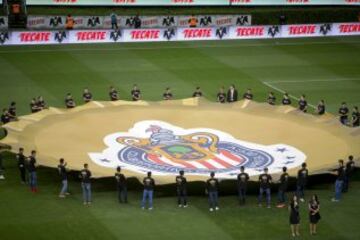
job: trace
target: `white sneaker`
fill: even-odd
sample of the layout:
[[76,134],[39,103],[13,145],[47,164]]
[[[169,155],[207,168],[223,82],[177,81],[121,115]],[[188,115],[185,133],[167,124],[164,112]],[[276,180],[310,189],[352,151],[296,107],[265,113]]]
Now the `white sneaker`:
[[150,211],[154,209],[151,207],[148,209]]
[[332,198],[331,201],[334,202],[338,202],[340,201],[334,198]]
[[187,205],[182,206],[185,208],[186,208],[189,206]]
[[0,180],[4,180],[6,178],[2,175],[0,175]]
[[300,198],[301,203],[302,202],[305,202],[304,198]]
[[180,204],[177,206],[180,208],[183,206]]
[[142,210],[145,210],[145,207],[141,207]]
[[219,209],[219,207],[216,207],[215,210],[218,211]]
[[214,211],[213,208],[208,209],[210,210],[210,212]]

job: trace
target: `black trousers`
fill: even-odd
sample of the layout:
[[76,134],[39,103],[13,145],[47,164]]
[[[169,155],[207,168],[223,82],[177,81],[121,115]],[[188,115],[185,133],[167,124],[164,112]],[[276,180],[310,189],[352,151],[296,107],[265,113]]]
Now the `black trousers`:
[[21,181],[24,182],[26,182],[26,171],[25,167],[19,167]]
[[178,187],[177,191],[178,201],[178,205],[187,205],[187,193],[186,189],[179,189]]
[[127,187],[125,186],[118,186],[118,199],[120,203],[126,203],[128,202],[127,197]]

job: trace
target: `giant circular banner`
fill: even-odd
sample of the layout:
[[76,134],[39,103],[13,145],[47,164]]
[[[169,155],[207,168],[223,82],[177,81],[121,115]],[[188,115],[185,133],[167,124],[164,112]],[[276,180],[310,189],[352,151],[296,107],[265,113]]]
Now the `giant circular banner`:
[[336,165],[337,160],[351,154],[358,156],[360,152],[360,130],[341,126],[334,115],[315,116],[303,113],[290,106],[271,106],[265,103],[258,103],[250,101],[242,101],[232,104],[222,104],[209,102],[202,99],[192,98],[181,100],[154,102],[129,102],[125,101],[107,102],[94,101],[71,110],[52,108],[33,114],[21,117],[19,121],[4,125],[8,132],[7,137],[0,142],[11,146],[15,153],[19,147],[24,147],[28,153],[33,149],[38,150],[38,164],[56,168],[59,158],[65,158],[70,169],[80,170],[84,163],[88,163],[95,177],[113,176],[115,167],[121,166],[127,176],[141,178],[150,170],[159,183],[172,183],[180,170],[184,170],[190,181],[205,180],[212,171],[221,179],[236,179],[240,166],[244,166],[251,177],[256,177],[267,167],[270,173],[278,176],[283,166],[288,167],[290,174],[294,174],[303,162],[307,162],[311,174],[328,171]]

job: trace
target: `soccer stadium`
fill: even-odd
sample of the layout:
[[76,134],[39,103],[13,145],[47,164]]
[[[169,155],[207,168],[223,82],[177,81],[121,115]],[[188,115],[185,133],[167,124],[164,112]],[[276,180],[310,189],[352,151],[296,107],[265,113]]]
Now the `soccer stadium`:
[[29,239],[183,239],[206,240],[254,239],[265,240],[296,239],[351,240],[360,239],[359,219],[360,213],[360,112],[360,0],[0,0],[0,240]]

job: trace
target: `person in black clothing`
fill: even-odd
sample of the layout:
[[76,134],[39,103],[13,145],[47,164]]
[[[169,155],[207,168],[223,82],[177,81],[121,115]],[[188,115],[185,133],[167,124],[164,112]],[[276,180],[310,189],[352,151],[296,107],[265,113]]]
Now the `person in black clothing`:
[[36,103],[39,109],[42,110],[46,108],[47,108],[46,103],[42,96],[39,96],[36,101]]
[[213,172],[210,173],[210,178],[207,180],[206,185],[206,191],[209,197],[209,203],[210,209],[208,210],[213,211],[215,208],[215,210],[219,210],[218,203],[218,192],[219,184],[218,179],[215,178],[215,173]]
[[292,234],[293,237],[298,236],[300,236],[299,229],[300,219],[299,208],[299,204],[298,199],[296,195],[294,195],[291,201],[289,206],[290,216],[289,220]]
[[252,100],[253,98],[252,90],[250,89],[246,89],[248,90],[244,93],[243,98],[243,99]]
[[325,104],[324,100],[320,100],[319,104],[317,106],[317,111],[318,115],[322,115],[325,114]]
[[226,101],[226,95],[224,91],[224,87],[221,87],[217,95],[217,101],[220,103],[225,103]]
[[286,197],[285,193],[286,193],[288,186],[288,182],[289,176],[287,172],[287,168],[285,167],[282,168],[283,172],[281,176],[280,177],[279,183],[278,196],[278,203],[277,207],[280,208],[281,208],[285,207]]
[[345,103],[344,101],[339,109],[338,114],[339,112],[339,116],[340,122],[344,125],[346,125],[348,122],[348,116],[349,110],[346,104],[346,101]]
[[65,99],[65,104],[68,109],[70,109],[76,107],[76,104],[71,94],[72,93],[68,93]]
[[31,151],[31,155],[28,159],[29,161],[28,165],[29,179],[29,184],[32,192],[36,193],[38,191],[37,186],[37,178],[36,169],[37,165],[36,160],[36,151],[34,150]]
[[87,103],[91,101],[92,101],[92,97],[93,97],[91,93],[88,88],[85,88],[83,92],[83,99],[85,103]]
[[79,176],[81,180],[81,183],[83,195],[83,204],[86,205],[90,205],[91,203],[91,177],[92,175],[88,168],[88,164],[84,164],[84,169],[81,170]]
[[308,173],[307,164],[303,162],[302,167],[298,172],[297,175],[297,189],[296,193],[299,200],[300,199],[301,202],[304,202],[304,191],[307,183]]
[[267,101],[270,105],[275,105],[276,101],[276,98],[273,92],[270,92],[268,96]]
[[307,108],[308,106],[307,102],[305,98],[305,95],[301,95],[300,100],[298,102],[298,109],[303,112],[305,113],[307,112]]
[[288,93],[285,92],[283,96],[282,103],[284,105],[291,105],[291,100],[288,94]]
[[360,114],[357,106],[354,106],[352,113],[352,126],[355,127],[359,127],[360,125]]
[[18,162],[18,166],[20,173],[21,183],[25,184],[26,182],[26,158],[24,154],[24,150],[23,148],[19,148],[19,152],[16,156]]
[[118,199],[119,203],[126,203],[128,202],[127,197],[127,180],[124,174],[121,173],[121,168],[119,165],[116,170],[115,177],[117,185],[118,195]]
[[355,163],[351,154],[348,158],[348,160],[345,166],[345,176],[344,180],[343,187],[342,191],[343,193],[348,192],[350,178],[355,168]]
[[245,170],[244,166],[241,166],[240,168],[240,172],[237,177],[238,192],[239,202],[240,205],[244,205],[246,201],[246,197],[247,183],[249,179],[249,176],[246,172],[245,174]]
[[152,210],[153,208],[153,193],[155,185],[155,182],[153,178],[152,177],[152,173],[150,172],[148,172],[146,177],[143,179],[143,183],[144,187],[143,196],[142,200],[141,207],[144,211],[145,207],[147,198],[149,202],[148,207],[149,205],[148,210]]
[[131,92],[132,99],[133,101],[137,101],[140,100],[141,96],[141,93],[140,88],[139,90],[136,84],[133,86],[133,88]]
[[231,103],[232,102],[236,102],[238,99],[238,91],[236,90],[234,85],[231,85],[227,93],[227,102]]
[[197,87],[195,91],[192,96],[195,97],[202,97],[202,90],[201,92],[200,87]]
[[264,173],[259,176],[260,187],[258,199],[258,203],[260,207],[262,206],[261,204],[264,191],[266,194],[267,207],[270,208],[271,196],[271,187],[272,179],[271,175],[268,174],[268,168],[264,168]]
[[310,230],[310,235],[316,235],[317,233],[317,224],[321,217],[320,214],[320,203],[318,199],[317,195],[313,195],[310,200],[308,205],[309,211]]
[[137,29],[141,28],[141,24],[142,24],[141,20],[138,14],[134,17],[133,21],[134,23],[134,28]]
[[339,202],[341,197],[341,194],[343,189],[343,185],[345,177],[345,173],[344,162],[341,158],[341,160],[339,160],[339,166],[335,171],[335,175],[336,173],[337,178],[335,182],[335,197],[331,200],[334,202]]
[[16,111],[16,102],[12,101],[14,102],[11,102],[9,108],[8,107],[8,112],[10,115],[11,120],[15,120],[17,119],[16,114],[17,116]]
[[115,101],[119,100],[119,98],[118,91],[112,86],[111,85],[109,93],[110,99],[111,101]]
[[65,162],[63,158],[62,157],[59,161],[58,170],[58,172],[62,182],[62,187],[59,196],[61,198],[65,198],[67,194],[68,195],[69,195],[68,188],[68,181],[66,167],[67,163]]
[[30,108],[32,113],[35,113],[41,111],[41,109],[37,104],[37,102],[35,98],[33,98],[30,103]]
[[11,120],[11,116],[8,111],[9,110],[5,108],[4,107],[3,112],[1,116],[1,122],[4,124],[6,124],[10,122]]
[[166,100],[172,100],[173,96],[171,92],[171,90],[168,86],[168,89],[167,87],[163,95],[163,99]]
[[187,181],[185,177],[184,176],[184,171],[183,170],[179,171],[179,176],[176,176],[175,180],[177,188],[178,204],[179,207],[182,207],[186,208],[187,206]]

